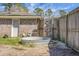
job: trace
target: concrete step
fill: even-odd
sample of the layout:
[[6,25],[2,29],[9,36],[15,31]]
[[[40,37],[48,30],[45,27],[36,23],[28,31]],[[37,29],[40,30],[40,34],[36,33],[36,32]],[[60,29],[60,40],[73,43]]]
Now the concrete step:
[[24,37],[24,39],[23,37],[21,41],[23,44],[31,42],[33,43],[40,44],[48,44],[50,40],[50,38],[48,37]]

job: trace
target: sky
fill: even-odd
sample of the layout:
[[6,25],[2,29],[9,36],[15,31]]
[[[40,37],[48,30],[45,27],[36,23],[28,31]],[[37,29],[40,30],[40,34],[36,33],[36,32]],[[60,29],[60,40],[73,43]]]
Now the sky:
[[34,9],[39,7],[40,8],[44,9],[45,11],[50,8],[50,10],[51,8],[54,13],[54,15],[57,15],[55,16],[59,15],[58,12],[58,10],[66,10],[64,11],[69,12],[74,9],[78,7],[79,7],[79,3],[34,3],[36,4],[32,3],[30,4],[25,4],[27,8],[28,7],[29,10],[34,10]]
[[[78,7],[79,7],[79,3],[25,3],[25,7],[26,7],[32,12],[34,9],[39,7],[40,8],[44,9],[44,11],[45,11],[50,8],[50,10],[51,8],[53,12],[57,12],[57,11],[62,9],[66,11],[67,12],[69,12],[74,9]],[[0,11],[3,11],[5,7],[4,6],[0,6]],[[56,15],[57,15],[57,14],[56,13]]]

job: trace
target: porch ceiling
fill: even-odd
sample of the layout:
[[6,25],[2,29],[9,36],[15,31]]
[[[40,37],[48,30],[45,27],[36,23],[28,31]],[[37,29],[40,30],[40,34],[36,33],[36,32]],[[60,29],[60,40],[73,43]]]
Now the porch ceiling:
[[20,18],[24,18],[25,20],[25,18],[32,19],[37,19],[37,18],[41,19],[43,17],[39,16],[0,16],[0,18],[18,18],[16,19]]

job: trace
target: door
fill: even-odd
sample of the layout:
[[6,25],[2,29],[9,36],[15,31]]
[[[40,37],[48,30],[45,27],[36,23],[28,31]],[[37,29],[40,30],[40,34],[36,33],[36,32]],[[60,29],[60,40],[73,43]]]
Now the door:
[[13,18],[12,23],[12,37],[17,37],[18,36],[19,28],[19,20],[14,20]]

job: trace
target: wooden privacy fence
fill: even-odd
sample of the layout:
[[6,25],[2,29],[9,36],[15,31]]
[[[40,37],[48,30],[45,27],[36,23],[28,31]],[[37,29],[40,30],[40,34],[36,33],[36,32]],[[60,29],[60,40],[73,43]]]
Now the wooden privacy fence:
[[[79,51],[79,12],[77,11],[78,12],[73,12],[68,14],[68,15],[58,18],[54,19],[54,31],[53,29],[54,33],[54,37],[58,39],[59,40],[63,41],[64,42],[70,47],[78,51]],[[79,9],[78,8],[78,10],[79,10]]]

